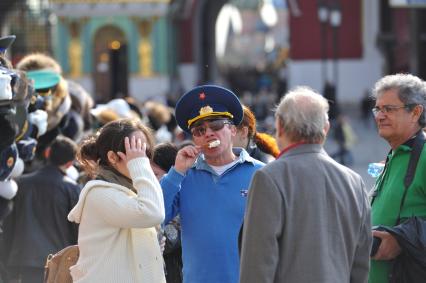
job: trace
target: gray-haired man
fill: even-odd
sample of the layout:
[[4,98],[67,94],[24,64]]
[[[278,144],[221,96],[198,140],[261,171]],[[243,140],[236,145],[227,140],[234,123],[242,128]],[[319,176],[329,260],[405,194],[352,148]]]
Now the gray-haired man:
[[367,282],[369,267],[369,256],[371,241],[370,213],[367,195],[361,177],[346,167],[339,164],[327,155],[322,146],[329,128],[328,115],[329,106],[325,98],[305,86],[291,91],[284,96],[276,110],[276,139],[282,152],[278,158],[255,173],[250,187],[243,234],[240,282],[248,283],[267,282]]
[[[397,74],[383,77],[375,85],[373,91],[376,101],[373,111],[377,125],[379,135],[388,142],[391,148],[386,160],[386,170],[377,178],[371,203],[372,207],[372,224],[392,227],[415,215],[426,219],[426,177],[424,173],[426,169],[426,147],[424,147],[424,135],[421,130],[426,124],[425,108],[426,104],[426,83],[418,77],[407,74]],[[399,256],[407,254],[394,236],[384,231],[374,231],[373,235],[381,240],[381,244],[372,259],[369,281],[376,283],[384,283],[389,282],[389,276],[392,271],[391,266],[397,267],[397,264],[390,262]],[[404,268],[392,275],[394,282],[402,282],[401,276],[407,275],[411,278],[406,278],[404,282],[425,282],[424,274],[416,275]],[[411,184],[404,182],[412,155],[417,155],[418,160]],[[420,141],[419,153],[414,149]],[[420,230],[417,226],[412,231]]]

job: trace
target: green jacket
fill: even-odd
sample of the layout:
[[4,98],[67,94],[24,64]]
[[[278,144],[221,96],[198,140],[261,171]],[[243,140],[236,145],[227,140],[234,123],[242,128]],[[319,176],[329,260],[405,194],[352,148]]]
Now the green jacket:
[[[395,226],[398,217],[401,201],[405,187],[403,184],[412,150],[410,141],[402,145],[388,155],[387,165],[384,171],[377,179],[374,189],[376,196],[372,201],[372,225]],[[416,168],[416,172],[413,181],[408,189],[406,197],[401,213],[401,220],[414,216],[426,217],[426,146],[424,146]],[[369,276],[369,283],[385,283],[389,282],[388,276],[391,270],[391,265],[389,261],[381,261],[371,260],[371,264]]]

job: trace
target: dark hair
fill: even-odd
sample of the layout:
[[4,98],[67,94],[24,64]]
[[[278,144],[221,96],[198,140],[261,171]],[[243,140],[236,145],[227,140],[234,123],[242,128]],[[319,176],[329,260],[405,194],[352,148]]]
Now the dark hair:
[[155,146],[153,152],[152,158],[152,162],[154,163],[166,172],[168,172],[173,165],[174,165],[176,157],[178,150],[177,146],[172,143],[168,142],[164,142],[166,143],[161,143]]
[[72,140],[64,136],[59,136],[51,143],[50,147],[50,152],[48,158],[49,163],[57,166],[61,166],[75,159],[78,147],[76,143]]
[[265,133],[258,133],[256,127],[256,119],[254,114],[247,106],[243,105],[243,118],[241,123],[237,127],[237,129],[241,129],[244,127],[248,127],[248,138],[253,141],[262,152],[272,155],[273,157],[277,157],[279,155],[280,151],[274,137],[271,136]]
[[140,131],[145,135],[147,142],[146,153],[148,158],[152,156],[152,152],[154,143],[154,138],[150,129],[142,124],[139,120],[129,119],[120,119],[108,123],[98,130],[97,133],[87,138],[81,143],[77,158],[77,159],[81,164],[83,168],[90,176],[95,176],[98,166],[110,167],[108,160],[107,154],[109,151],[125,153],[124,139],[136,131]]

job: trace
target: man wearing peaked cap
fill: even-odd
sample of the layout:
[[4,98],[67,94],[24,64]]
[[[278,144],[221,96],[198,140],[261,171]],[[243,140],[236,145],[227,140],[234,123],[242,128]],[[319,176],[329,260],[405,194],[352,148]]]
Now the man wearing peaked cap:
[[251,157],[243,148],[232,148],[232,138],[236,133],[236,127],[242,120],[243,111],[242,106],[236,95],[228,89],[213,85],[203,85],[195,88],[183,95],[176,105],[175,114],[177,122],[181,128],[192,135],[195,146],[189,145],[178,151],[175,164],[161,180],[166,208],[166,224],[179,213],[182,221],[183,275],[185,283],[211,282],[236,283],[239,279],[239,260],[237,238],[243,219],[246,201],[247,190],[252,176],[255,171],[265,164]]
[[6,51],[12,44],[15,41],[16,37],[15,35],[10,35],[8,36],[0,37],[0,55],[4,54]]
[[211,85],[207,85],[203,86],[200,86],[193,89],[187,93],[177,102],[176,109],[176,118],[179,126],[186,132],[190,133],[190,126],[198,120],[209,117],[226,117],[232,121],[234,125],[239,125],[242,119],[243,113],[242,105],[236,95],[228,89],[222,87]]
[[12,45],[16,37],[15,35],[8,35],[10,36],[0,37],[0,65],[1,67],[5,67],[10,69],[14,68],[13,67],[9,60],[7,60],[5,56],[6,54],[7,49]]

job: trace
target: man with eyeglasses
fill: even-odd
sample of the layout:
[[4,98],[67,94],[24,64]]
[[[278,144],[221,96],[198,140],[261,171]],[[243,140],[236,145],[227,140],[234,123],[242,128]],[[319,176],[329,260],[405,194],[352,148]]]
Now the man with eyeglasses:
[[239,279],[239,259],[237,242],[239,230],[243,221],[247,192],[252,175],[258,169],[265,164],[251,157],[243,148],[232,148],[232,138],[236,133],[236,126],[241,122],[243,114],[242,105],[234,93],[227,89],[213,85],[197,86],[181,97],[176,106],[175,114],[178,125],[186,132],[192,135],[195,146],[186,146],[179,151],[176,158],[175,164],[161,180],[166,208],[165,224],[179,213],[181,218],[183,263],[183,283],[237,283]]
[[[426,150],[423,146],[423,128],[426,124],[425,108],[426,104],[426,83],[417,77],[409,74],[386,75],[376,83],[373,90],[373,95],[376,99],[376,104],[372,110],[378,127],[378,134],[389,143],[391,149],[386,159],[386,163],[383,171],[376,181],[372,195],[371,203],[372,207],[372,226],[382,225],[388,227],[393,227],[413,216],[426,217],[426,177],[424,173],[426,169]],[[405,253],[395,236],[385,231],[378,231],[374,229],[373,235],[379,245],[376,253],[372,255],[371,266],[368,282],[375,283],[389,282],[402,274],[401,270],[396,273],[392,266],[397,267],[393,260],[400,259]],[[415,145],[420,140],[419,157],[411,184],[407,188],[404,180],[407,174],[409,164],[413,154]],[[419,282],[410,280],[406,282]]]

